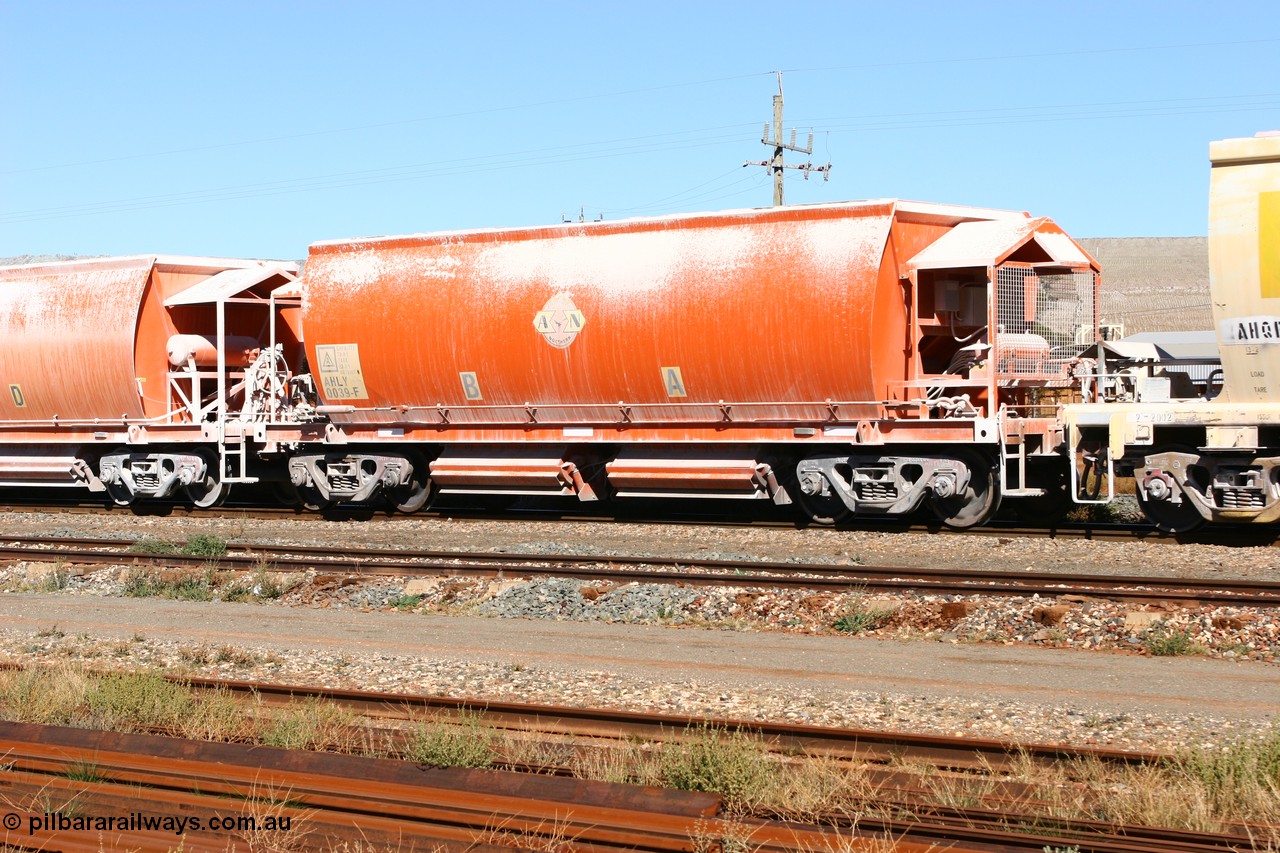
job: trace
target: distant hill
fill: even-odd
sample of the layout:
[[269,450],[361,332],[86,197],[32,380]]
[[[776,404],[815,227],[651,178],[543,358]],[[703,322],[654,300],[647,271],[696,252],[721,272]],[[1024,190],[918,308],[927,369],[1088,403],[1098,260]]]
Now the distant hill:
[[[1212,325],[1206,237],[1180,237],[1175,238],[1086,238],[1078,240],[1100,263],[1103,273],[1102,317],[1107,322],[1124,322],[1126,335],[1144,332],[1210,329]],[[34,255],[0,259],[0,266],[75,259],[73,255]]]
[[1105,322],[1124,322],[1126,335],[1143,332],[1201,330],[1213,328],[1209,290],[1209,270],[1206,237],[1181,237],[1177,238],[1082,238],[1079,243],[1098,260],[1102,270],[1101,312]]
[[0,266],[21,265],[53,262],[57,261],[74,260],[90,256],[72,255],[26,255],[7,258],[0,258]]

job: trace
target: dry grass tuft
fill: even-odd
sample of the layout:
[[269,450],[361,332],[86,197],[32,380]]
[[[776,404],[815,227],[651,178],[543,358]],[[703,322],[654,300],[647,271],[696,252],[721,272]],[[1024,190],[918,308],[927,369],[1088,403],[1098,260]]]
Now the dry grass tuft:
[[[753,814],[809,822],[836,817],[853,824],[864,817],[907,814],[915,799],[880,785],[884,769],[821,757],[777,758],[759,740],[739,733],[701,727],[676,733],[661,741],[600,742],[556,741],[493,729],[476,712],[419,720],[407,729],[406,747],[392,750],[384,733],[347,709],[313,699],[274,709],[218,691],[192,691],[153,672],[90,674],[73,665],[0,672],[0,717],[18,721],[103,728],[126,732],[165,731],[212,741],[256,740],[270,746],[372,755],[400,754],[410,760],[441,767],[535,766],[564,768],[580,778],[720,793],[730,819]],[[1023,755],[1008,768],[958,776],[904,760],[887,769],[915,774],[914,787],[927,793],[926,804],[955,807],[1013,807],[1027,814],[1029,823],[1069,819],[1091,819],[1211,832],[1251,832],[1257,847],[1280,852],[1280,727],[1264,736],[1187,749],[1162,766],[1119,767],[1090,760],[1047,765]],[[734,839],[717,828],[716,849],[749,849],[749,839]],[[219,657],[221,650],[199,647],[191,655]]]
[[498,733],[483,722],[480,714],[464,710],[455,716],[442,715],[417,723],[409,735],[404,754],[407,759],[434,767],[485,768],[492,767],[498,760]]

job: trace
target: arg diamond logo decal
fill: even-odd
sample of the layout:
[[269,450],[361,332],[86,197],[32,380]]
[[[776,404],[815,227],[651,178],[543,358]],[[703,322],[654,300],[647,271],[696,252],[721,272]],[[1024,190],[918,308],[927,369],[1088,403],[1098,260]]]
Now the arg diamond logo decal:
[[535,314],[534,327],[552,347],[563,349],[571,345],[585,325],[585,318],[582,312],[577,308],[569,294],[561,293],[551,297],[540,311]]

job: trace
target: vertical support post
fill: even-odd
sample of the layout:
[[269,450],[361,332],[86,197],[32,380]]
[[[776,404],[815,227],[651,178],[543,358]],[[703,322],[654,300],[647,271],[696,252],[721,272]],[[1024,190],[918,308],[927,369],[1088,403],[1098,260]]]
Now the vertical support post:
[[819,172],[823,174],[824,181],[828,180],[831,167],[830,162],[823,166],[813,166],[810,161],[800,165],[789,165],[784,162],[784,151],[791,150],[811,156],[813,143],[813,135],[810,131],[808,145],[803,148],[795,144],[796,133],[792,131],[790,144],[783,142],[783,115],[784,99],[782,83],[782,71],[777,71],[778,93],[773,96],[773,113],[772,134],[769,124],[765,124],[761,139],[762,143],[773,148],[773,154],[769,160],[744,162],[743,167],[755,165],[766,167],[772,173],[774,190],[772,204],[776,207],[784,205],[784,180],[785,168],[797,169],[803,172],[807,181],[810,172]]
[[218,378],[217,387],[218,394],[215,409],[219,424],[224,423],[226,419],[226,340],[225,317],[225,303],[221,298],[216,303],[216,341]]
[[779,72],[779,92],[773,96],[773,138],[775,146],[771,167],[773,174],[774,191],[773,196],[773,207],[784,206],[784,172],[785,166],[783,157],[784,147],[781,143],[783,130],[783,106],[784,100],[781,81],[781,72]]
[[217,399],[215,404],[216,420],[216,433],[218,445],[218,479],[222,480],[226,471],[225,448],[225,426],[227,418],[226,347],[226,302],[220,298],[216,301],[216,339],[217,361]]
[[[269,342],[271,357],[271,393],[273,401],[279,399],[280,384],[275,362],[276,330],[277,317],[274,290],[269,295]],[[268,423],[273,425],[276,421],[274,406],[268,406]]]

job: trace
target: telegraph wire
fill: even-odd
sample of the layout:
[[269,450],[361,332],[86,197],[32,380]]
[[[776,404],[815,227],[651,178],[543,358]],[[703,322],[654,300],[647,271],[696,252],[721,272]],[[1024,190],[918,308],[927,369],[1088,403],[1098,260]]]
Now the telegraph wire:
[[[597,157],[601,154],[620,155],[686,148],[689,142],[697,142],[699,147],[718,142],[734,141],[740,138],[740,132],[713,133],[717,131],[739,131],[755,124],[745,123],[734,125],[723,125],[687,131],[679,131],[539,148],[460,158],[447,167],[436,167],[436,173],[447,173],[456,170],[457,164],[488,164],[499,160],[498,165],[546,165],[562,162],[565,158]],[[210,192],[276,187],[289,184],[363,176],[376,177],[388,174],[395,175],[437,164],[417,163],[269,181],[200,190],[136,197],[125,201],[161,200]],[[31,209],[0,214],[0,219],[16,216],[89,208],[118,203],[109,201],[105,202]],[[668,143],[660,144],[650,141],[669,139]],[[502,158],[512,158],[508,164],[501,164]],[[690,136],[685,140],[670,137]],[[589,149],[610,146],[597,151]],[[618,146],[617,143],[636,143]]]
[[[416,180],[448,173],[493,171],[514,168],[554,165],[569,161],[644,154],[703,147],[741,141],[740,133],[721,132],[756,126],[754,121],[686,131],[677,131],[464,158],[447,167],[430,164],[410,164],[132,198],[0,213],[0,221],[9,224],[48,219],[244,198],[331,189],[401,180]],[[1098,113],[1016,115],[1017,111],[1055,109],[1051,107],[991,108],[943,113],[887,114],[885,118],[919,115],[969,116],[931,121],[835,125],[825,132],[839,134],[897,130],[1094,120],[1117,120],[1190,114],[1249,112],[1272,108],[1272,104],[1225,104],[1215,107],[1201,102],[1215,99],[1209,96],[1199,98],[1084,104],[1079,107],[1152,104],[1163,105],[1185,103],[1186,108],[1156,106],[1149,110],[1105,111]],[[1280,97],[1270,93],[1244,96],[1221,96],[1218,100]],[[609,209],[615,211],[641,210],[650,205]],[[475,164],[470,168],[458,169],[457,164]],[[1013,114],[982,116],[984,112]]]
[[[4,170],[0,170],[0,176],[70,168],[263,144],[470,117],[654,92],[694,87],[774,75],[778,70],[771,70],[623,90],[472,110],[440,115],[425,116],[337,128],[324,129],[159,151],[126,154],[113,157]],[[911,66],[986,62],[1189,49],[1196,48],[1244,46],[1277,43],[1280,39],[1256,39],[1252,40],[1108,48],[1038,53],[926,59],[805,68],[781,69],[784,73],[813,73]]]
[[835,66],[787,69],[780,69],[786,73],[816,73],[821,72],[946,64],[982,62],[996,60],[1016,60],[1058,58],[1077,56],[1115,54],[1197,48],[1248,46],[1280,42],[1280,37],[1239,41],[1188,43],[1164,45],[1133,46],[1019,54],[1004,54],[992,57],[965,57],[907,60]]
[[[965,117],[986,113],[1010,113],[1046,110],[1079,109],[1123,106],[1155,109],[1160,105],[1187,104],[1189,108],[1199,102],[1214,101],[1238,101],[1246,99],[1266,99],[1280,97],[1280,93],[1252,93],[1248,94],[1211,95],[1176,98],[1066,103],[1060,104],[1026,105],[1006,107],[983,107],[967,109],[901,113],[882,113],[858,116],[840,116],[805,119],[803,123],[821,123],[865,119],[892,119],[937,118],[949,116]],[[1251,104],[1238,104],[1238,106],[1248,106]]]
[[[673,140],[663,144],[640,144],[606,148],[597,151],[585,150],[605,143],[585,143],[463,158],[442,167],[435,161],[359,170],[171,193],[135,197],[131,199],[32,209],[0,214],[0,219],[39,214],[83,210],[93,212],[91,208],[146,201],[161,201],[202,194],[277,188],[291,185],[336,180],[352,180],[363,177],[375,184],[385,178],[419,175],[423,177],[460,171],[458,165],[467,163],[494,168],[551,165],[580,159],[648,153],[711,145],[738,139],[740,134],[717,134],[682,140]],[[677,134],[657,134],[650,137],[635,137],[636,140],[654,139]],[[431,169],[427,175],[419,172],[424,168]]]
[[1129,120],[1147,118],[1162,118],[1195,115],[1259,112],[1269,110],[1280,110],[1280,101],[1273,105],[1242,105],[1213,108],[1206,107],[1187,110],[1167,110],[1158,112],[1092,113],[1082,113],[1071,115],[1060,115],[1014,116],[962,119],[940,122],[833,125],[829,130],[834,134],[972,127],[1004,126],[1008,125],[1058,123],[1077,121],[1090,121]]
[[[751,173],[723,186],[708,190],[702,193],[683,197],[676,204],[681,205],[700,204],[725,198],[734,197],[767,185],[769,179],[761,173]],[[657,203],[628,208],[612,209],[601,209],[601,213],[608,214],[631,213],[639,215],[643,215],[648,211],[658,210],[663,211],[669,210],[669,206],[661,203]],[[729,193],[723,192],[744,183],[749,183],[748,187],[742,190]]]
[[716,177],[676,193],[642,204],[625,207],[612,207],[598,208],[603,213],[623,213],[657,207],[675,200],[704,187],[722,180],[733,175],[740,174],[739,168],[736,167]]
[[[1050,112],[1054,107],[1027,107],[970,111],[968,115],[950,114],[955,118],[931,119],[932,113],[919,113],[920,120],[888,121],[894,116],[885,116],[886,122],[873,121],[881,116],[827,118],[807,121],[814,123],[863,119],[860,123],[827,125],[832,132],[938,128],[1053,121],[1124,119],[1225,113],[1280,109],[1280,95],[1267,95],[1262,97],[1279,99],[1271,102],[1206,104],[1189,105],[1183,108],[1160,106],[1122,110],[1079,111],[1074,113]],[[984,112],[1008,114],[979,115]],[[1046,111],[1042,114],[1016,114]],[[1147,102],[1132,102],[1135,106]]]
[[367,173],[350,173],[260,184],[254,184],[118,200],[84,205],[0,214],[0,223],[9,224],[96,215],[293,194],[432,178],[447,174],[480,173],[558,164],[672,150],[678,150],[723,145],[722,139],[708,142],[697,142],[637,152],[627,150],[575,154],[554,159],[539,159],[501,163],[479,164],[471,168],[432,165],[370,177],[354,177]]
[[[695,203],[700,205],[753,193],[768,183],[768,177],[762,173],[750,173],[720,187],[712,188],[691,197],[685,194],[697,188],[691,188],[683,193],[675,194],[681,198],[673,203],[667,200],[626,208],[594,208],[601,217],[620,218],[616,214],[628,214],[641,217],[647,215],[648,211],[658,210],[664,213],[671,211],[671,204],[685,206]],[[723,192],[742,183],[749,183],[745,188],[731,192]],[[731,174],[739,174],[741,169],[735,168]],[[720,179],[727,177],[723,174]],[[711,182],[704,182],[703,186]]]
[[326,129],[168,150],[124,155],[115,157],[0,171],[1,176],[101,164],[278,142],[424,123],[450,120],[492,114],[632,95],[679,88],[687,88],[733,81],[774,74],[769,71],[648,87],[519,104],[493,107],[432,116],[426,116],[338,128]]

